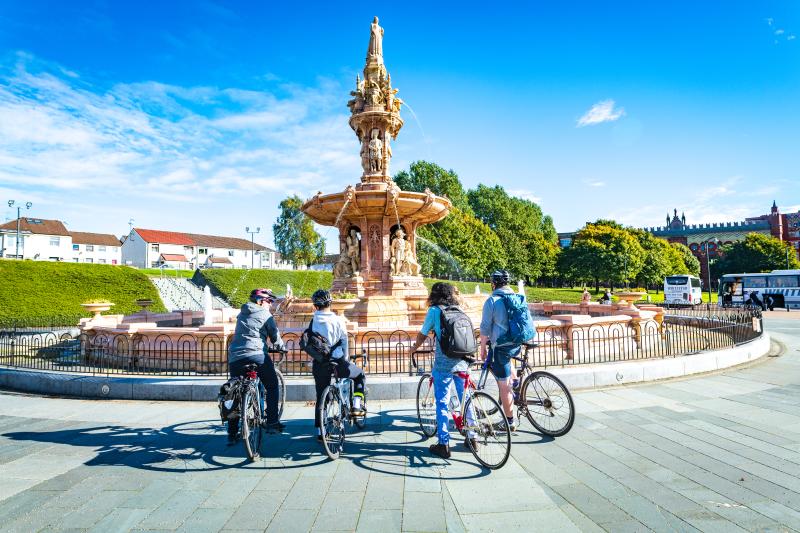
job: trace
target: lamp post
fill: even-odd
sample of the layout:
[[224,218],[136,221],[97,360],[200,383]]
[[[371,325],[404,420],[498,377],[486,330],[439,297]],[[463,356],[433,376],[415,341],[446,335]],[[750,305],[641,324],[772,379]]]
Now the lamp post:
[[250,234],[251,236],[251,269],[254,269],[254,235],[260,233],[260,227],[256,227],[254,231],[250,231],[250,227],[246,227],[246,232]]
[[710,258],[710,254],[709,243],[713,242],[716,245],[719,241],[716,237],[704,241],[703,245],[705,249],[707,268],[708,297],[709,295],[708,305],[711,305],[712,296],[711,287]]
[[[21,205],[17,205],[17,222],[16,249],[15,258],[19,259],[20,237],[21,229],[20,227]],[[8,200],[8,206],[12,207],[16,204],[15,200]],[[30,209],[33,203],[29,202],[24,203],[26,209]]]

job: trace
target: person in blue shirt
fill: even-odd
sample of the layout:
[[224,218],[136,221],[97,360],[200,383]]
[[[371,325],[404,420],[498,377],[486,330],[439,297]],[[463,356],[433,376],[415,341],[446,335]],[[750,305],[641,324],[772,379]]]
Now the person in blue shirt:
[[[465,381],[458,373],[469,372],[469,365],[465,360],[447,357],[442,351],[439,340],[441,336],[441,320],[442,312],[440,306],[459,306],[459,290],[454,286],[447,283],[437,282],[432,286],[428,301],[428,310],[423,324],[417,336],[416,342],[410,353],[414,353],[425,342],[431,332],[435,334],[435,354],[432,372],[436,407],[437,436],[439,441],[428,448],[432,454],[446,459],[451,457],[449,442],[450,438],[448,427],[450,410],[449,405],[451,384],[454,384],[460,401],[463,401]],[[474,425],[474,413],[467,411],[467,424]],[[477,443],[474,439],[474,433],[470,431],[466,437],[472,440],[472,445],[477,449]]]

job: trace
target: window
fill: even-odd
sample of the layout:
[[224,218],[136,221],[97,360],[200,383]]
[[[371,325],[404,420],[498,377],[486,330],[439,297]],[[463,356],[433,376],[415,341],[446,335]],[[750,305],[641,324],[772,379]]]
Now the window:
[[80,259],[76,257],[77,258],[73,258],[73,262],[77,263],[81,260]]
[[152,261],[151,264],[151,268],[159,268],[159,261]]
[[668,285],[680,285],[682,286],[687,284],[688,282],[688,277],[684,276],[671,276],[673,277],[668,277],[667,276],[666,281]]
[[228,255],[229,257],[233,257],[234,255],[234,250],[228,250]]
[[78,244],[73,244],[72,247],[73,251],[79,251],[80,245]]
[[764,276],[760,276],[758,277],[744,277],[744,286],[747,288],[767,288],[767,278]]
[[49,257],[49,261],[54,262],[59,262],[60,260],[60,258],[58,257]]
[[773,288],[777,288],[798,287],[798,276],[771,276],[768,281],[769,281],[769,287]]
[[101,264],[105,264],[106,262],[106,260],[104,259],[98,259],[98,263]]
[[87,244],[86,247],[86,251],[89,252],[93,252],[94,250],[94,246],[92,245]]
[[150,250],[153,252],[158,253],[159,251],[159,244],[155,243],[153,243],[152,245],[151,243]]
[[701,283],[699,279],[697,278],[691,278],[691,286],[694,288],[699,288],[701,287]]
[[184,253],[189,256],[193,255],[193,250],[194,250],[193,246],[184,246]]
[[85,258],[85,263],[93,263],[93,259],[91,258]]
[[112,259],[111,262],[111,264],[115,265],[117,264],[117,260],[116,259]]
[[208,248],[199,248],[198,250],[198,254],[201,255],[207,255],[208,253]]
[[98,251],[101,252],[105,252],[106,250],[106,246],[102,245],[98,246]]
[[50,246],[56,246],[56,247],[60,246],[60,237],[50,237],[49,242],[50,242]]

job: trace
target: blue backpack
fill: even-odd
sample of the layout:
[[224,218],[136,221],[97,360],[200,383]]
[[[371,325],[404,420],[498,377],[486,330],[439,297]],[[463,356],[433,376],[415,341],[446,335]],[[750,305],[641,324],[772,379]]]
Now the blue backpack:
[[505,306],[508,318],[508,330],[497,339],[496,345],[520,345],[534,338],[536,334],[535,328],[530,316],[527,304],[524,295],[518,294],[503,294],[501,298]]

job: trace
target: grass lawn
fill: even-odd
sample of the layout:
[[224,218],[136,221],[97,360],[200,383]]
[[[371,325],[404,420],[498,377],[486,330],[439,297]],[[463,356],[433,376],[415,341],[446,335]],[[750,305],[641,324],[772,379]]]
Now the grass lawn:
[[285,294],[287,285],[291,285],[293,293],[296,297],[308,297],[319,288],[330,288],[333,280],[332,272],[308,270],[304,271],[255,269],[251,270],[217,269],[206,269],[200,271],[211,286],[220,292],[233,306],[238,307],[246,302],[252,289],[260,287],[270,288],[277,294]]
[[140,307],[134,302],[138,299],[152,299],[155,303],[149,308],[156,312],[166,311],[157,290],[146,275],[135,269],[126,266],[62,263],[34,261],[0,260],[0,319],[11,319],[28,320],[40,318],[75,316],[91,316],[79,304],[92,300],[105,300],[115,303],[108,314],[129,314],[139,311]]

